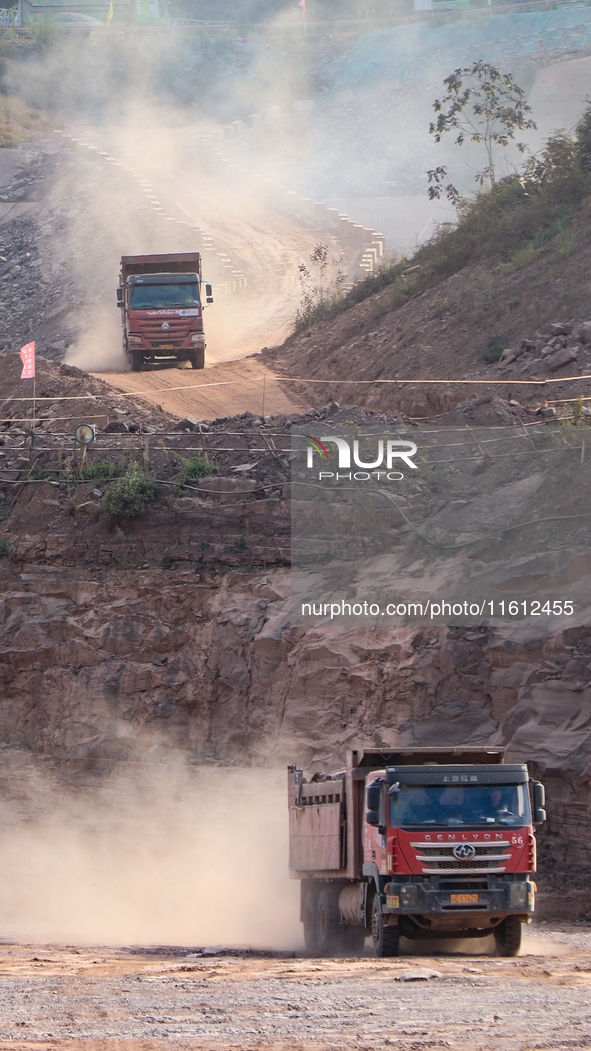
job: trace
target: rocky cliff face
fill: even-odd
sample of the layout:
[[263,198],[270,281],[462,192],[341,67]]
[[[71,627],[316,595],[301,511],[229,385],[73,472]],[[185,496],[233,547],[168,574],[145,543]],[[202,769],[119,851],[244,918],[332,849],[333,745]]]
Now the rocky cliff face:
[[[550,820],[540,839],[544,887],[558,893],[562,915],[586,912],[590,905],[584,883],[591,858],[587,832],[591,799],[591,628],[575,625],[550,631],[545,625],[478,628],[324,624],[300,627],[290,618],[290,524],[286,461],[275,446],[260,454],[252,418],[244,422],[239,453],[226,448],[237,421],[209,429],[220,472],[183,496],[160,464],[159,498],[143,519],[113,523],[93,491],[95,481],[55,481],[48,437],[46,477],[33,478],[31,449],[6,474],[0,538],[10,555],[0,558],[0,578],[4,599],[0,620],[0,744],[8,753],[18,749],[65,772],[74,782],[82,773],[109,771],[116,763],[162,761],[182,753],[189,763],[274,766],[293,760],[312,770],[340,764],[346,749],[357,744],[505,744],[511,761],[527,761],[548,786]],[[172,461],[187,455],[176,431],[160,437],[150,430],[151,447]],[[230,462],[244,461],[244,441],[261,477],[250,479],[231,473]],[[4,440],[9,467],[26,435],[10,427]],[[441,509],[436,498],[422,527],[430,530]],[[429,493],[416,496],[427,515]]]
[[[291,629],[286,568],[255,570],[242,567],[204,579],[183,569],[94,570],[2,563],[2,585],[5,596],[0,672],[1,679],[0,732],[3,748],[27,750],[38,756],[71,761],[72,768],[108,769],[115,760],[161,760],[180,749],[192,763],[275,765],[294,759],[310,768],[339,763],[351,742],[418,744],[506,744],[510,761],[529,761],[548,786],[550,820],[541,840],[544,885],[565,891],[582,888],[590,860],[588,836],[591,735],[591,630],[576,627],[551,637],[530,631],[390,628],[379,631],[337,628]],[[570,910],[584,911],[589,905],[585,894],[569,895]]]

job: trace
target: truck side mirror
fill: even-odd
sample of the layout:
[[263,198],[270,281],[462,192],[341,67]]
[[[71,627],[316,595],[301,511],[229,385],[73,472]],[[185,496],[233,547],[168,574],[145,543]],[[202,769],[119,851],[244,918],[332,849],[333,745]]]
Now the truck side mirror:
[[367,808],[366,819],[367,823],[373,826],[379,827],[381,823],[380,818],[381,791],[382,781],[375,781],[367,788]]
[[206,284],[206,303],[210,304],[213,303],[213,290],[211,284]]
[[123,304],[123,289],[119,286],[116,291],[117,297],[117,306],[122,308]]
[[545,789],[543,784],[538,781],[533,781],[534,813],[534,823],[539,824],[544,823],[547,817],[545,807]]

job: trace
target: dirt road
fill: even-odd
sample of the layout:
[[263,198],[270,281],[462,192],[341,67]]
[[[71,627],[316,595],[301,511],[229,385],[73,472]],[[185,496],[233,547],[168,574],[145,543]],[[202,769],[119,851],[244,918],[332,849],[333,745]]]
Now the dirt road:
[[306,407],[302,398],[298,397],[294,384],[281,384],[270,370],[266,369],[258,358],[216,364],[202,371],[180,368],[140,372],[97,372],[92,374],[122,390],[142,394],[146,399],[179,416],[191,415],[199,419],[208,419],[250,411],[256,414],[271,415],[305,411]]
[[[205,318],[209,361],[236,359],[282,341],[290,330],[303,293],[298,266],[308,261],[319,240],[329,246],[331,259],[342,260],[343,271],[358,274],[357,262],[364,247],[346,231],[339,239],[329,229],[329,212],[317,219],[303,218],[298,209],[299,198],[265,178],[232,164],[222,151],[207,145],[207,125],[186,128],[154,127],[148,139],[142,129],[133,126],[83,129],[84,146],[79,149],[79,158],[87,158],[90,146],[108,150],[115,162],[97,167],[107,184],[125,166],[138,199],[142,201],[154,230],[152,244],[162,249],[167,237],[177,244],[183,236],[192,238],[192,247],[202,250],[204,279],[214,284],[215,302]],[[118,270],[116,243],[120,239],[123,252],[136,251],[133,230],[127,229],[124,209],[120,207],[119,227],[106,250],[111,252],[113,280]],[[107,220],[96,199],[92,201],[100,228]],[[242,287],[233,293],[223,291],[233,282]],[[333,280],[332,266],[324,280]]]
[[1,947],[0,1047],[16,1051],[69,1047],[98,1051],[125,1047],[131,1051],[153,1051],[158,1048],[193,1049],[273,1049],[277,1051],[341,1051],[342,1047],[375,1051],[392,1047],[400,1051],[444,1051],[524,1051],[587,1048],[591,1041],[591,928],[575,926],[556,929],[540,928],[527,938],[523,956],[515,960],[475,955],[440,955],[381,960],[370,958],[320,960],[285,954],[215,952],[191,949],[111,949],[7,944]]

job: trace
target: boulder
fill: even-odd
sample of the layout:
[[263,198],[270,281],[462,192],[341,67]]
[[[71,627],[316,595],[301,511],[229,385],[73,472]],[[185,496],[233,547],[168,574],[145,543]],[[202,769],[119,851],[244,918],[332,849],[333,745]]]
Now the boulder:
[[188,416],[175,423],[172,429],[175,431],[199,431],[199,422],[193,417]]
[[572,334],[576,339],[585,344],[591,344],[591,322],[585,322],[582,324],[574,328]]
[[127,424],[121,420],[115,420],[108,423],[104,429],[104,433],[127,433],[129,429]]
[[572,332],[573,326],[572,324],[564,323],[551,324],[550,329],[553,336],[561,336],[568,335]]
[[546,362],[551,370],[554,371],[564,367],[573,361],[575,361],[577,356],[575,351],[571,348],[561,348],[546,357]]

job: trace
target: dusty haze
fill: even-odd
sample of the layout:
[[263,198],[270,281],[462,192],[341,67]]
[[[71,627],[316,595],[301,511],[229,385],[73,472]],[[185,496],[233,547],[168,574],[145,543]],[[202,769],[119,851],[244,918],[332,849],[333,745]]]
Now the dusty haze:
[[297,883],[289,881],[287,869],[287,815],[284,771],[205,767],[194,770],[179,765],[132,766],[79,792],[60,788],[43,774],[29,772],[25,792],[28,799],[2,803],[2,848],[0,854],[0,924],[5,938],[90,944],[176,944],[191,946],[227,945],[293,949],[301,946]]

